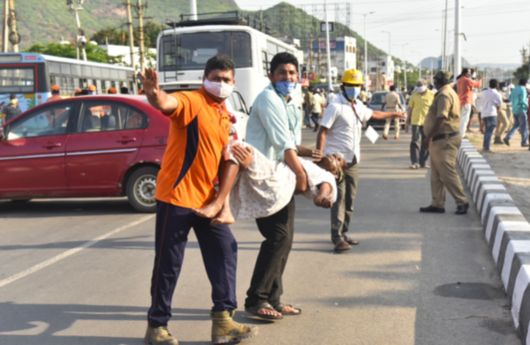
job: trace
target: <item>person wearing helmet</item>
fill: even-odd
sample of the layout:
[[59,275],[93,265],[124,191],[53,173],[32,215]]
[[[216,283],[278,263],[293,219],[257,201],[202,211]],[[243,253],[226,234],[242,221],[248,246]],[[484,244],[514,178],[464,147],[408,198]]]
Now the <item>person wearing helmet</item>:
[[62,99],[60,95],[60,87],[57,85],[53,85],[51,89],[52,93],[52,97],[51,95],[47,100],[47,102],[57,100]]
[[78,96],[82,95],[82,90],[80,89],[76,89],[74,95],[74,96]]
[[90,85],[88,88],[89,95],[96,95],[97,93],[97,89],[95,85]]
[[117,94],[117,91],[115,87],[110,87],[108,90],[108,94]]
[[354,202],[358,184],[358,164],[360,160],[360,143],[363,124],[371,118],[378,120],[390,118],[406,118],[406,112],[392,112],[372,111],[358,99],[364,80],[362,73],[355,69],[349,69],[342,76],[340,89],[341,93],[336,101],[328,105],[324,114],[317,137],[316,150],[323,150],[323,156],[332,153],[340,153],[348,164],[344,171],[344,178],[337,185],[337,199],[331,210],[331,236],[335,252],[339,253],[351,249],[351,245],[357,245],[357,241],[350,238],[346,235],[348,230],[354,207]]

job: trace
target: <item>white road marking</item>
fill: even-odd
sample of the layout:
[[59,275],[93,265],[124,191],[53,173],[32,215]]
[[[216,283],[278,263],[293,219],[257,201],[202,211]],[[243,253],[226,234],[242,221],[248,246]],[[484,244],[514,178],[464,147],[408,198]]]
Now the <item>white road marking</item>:
[[27,276],[40,270],[59,261],[79,252],[95,244],[100,241],[105,239],[117,233],[137,225],[146,221],[154,217],[156,215],[149,215],[128,224],[120,227],[107,233],[99,236],[77,247],[73,248],[58,255],[52,258],[40,263],[30,268],[5,279],[0,281],[0,288],[9,284],[17,280]]
[[35,335],[39,335],[43,333],[49,328],[50,324],[45,322],[39,321],[32,321],[34,322],[29,322],[27,323],[35,327],[26,329],[7,332],[1,332],[0,335],[23,335],[27,336],[29,335],[33,336]]

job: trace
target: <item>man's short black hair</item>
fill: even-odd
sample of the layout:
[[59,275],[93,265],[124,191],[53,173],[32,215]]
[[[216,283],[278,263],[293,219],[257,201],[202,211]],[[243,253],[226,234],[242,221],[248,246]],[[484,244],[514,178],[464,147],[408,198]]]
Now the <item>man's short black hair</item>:
[[462,71],[462,75],[467,76],[469,73],[470,75],[470,71],[469,68],[463,68]]
[[222,71],[226,71],[231,70],[235,77],[235,65],[231,58],[225,55],[218,54],[207,60],[204,72],[204,75],[207,79],[211,71],[218,69]]
[[307,89],[311,92],[314,91],[314,87],[312,86],[311,86]]
[[121,87],[120,92],[122,94],[129,94],[129,90],[128,87]]
[[275,55],[272,60],[270,64],[270,73],[273,74],[280,64],[292,64],[295,66],[297,73],[298,71],[298,61],[296,57],[292,54],[286,52],[282,52]]
[[11,94],[10,96],[10,100],[14,99],[18,99],[17,98],[16,94]]
[[495,79],[491,79],[489,82],[489,87],[492,89],[496,89],[498,86],[498,81]]
[[396,86],[392,85],[391,87],[390,85],[390,91],[396,91]]
[[519,85],[524,86],[526,86],[527,82],[527,79],[523,78],[519,80]]

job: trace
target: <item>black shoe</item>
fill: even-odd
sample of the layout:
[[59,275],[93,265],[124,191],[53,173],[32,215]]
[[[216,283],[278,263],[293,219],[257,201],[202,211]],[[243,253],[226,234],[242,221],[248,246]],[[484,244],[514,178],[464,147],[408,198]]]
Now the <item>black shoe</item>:
[[420,212],[427,213],[445,213],[445,209],[443,208],[436,207],[432,206],[427,206],[429,207],[422,207],[420,208]]
[[498,145],[502,145],[504,144],[500,137],[495,137],[494,142],[494,144]]
[[313,132],[317,132],[318,131],[318,127],[315,127],[313,131]]
[[523,145],[520,146],[522,147],[529,147],[529,145],[527,144]]
[[510,146],[509,140],[505,138],[504,137],[503,142],[508,146]]
[[469,207],[469,203],[466,203],[466,204],[458,206],[457,205],[457,209],[455,213],[455,214],[459,215],[463,215],[467,214],[467,212]]

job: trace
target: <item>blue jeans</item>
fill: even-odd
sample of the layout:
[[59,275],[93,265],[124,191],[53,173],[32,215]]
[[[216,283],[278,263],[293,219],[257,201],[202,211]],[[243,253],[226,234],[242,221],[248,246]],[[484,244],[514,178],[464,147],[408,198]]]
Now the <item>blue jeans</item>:
[[309,106],[308,105],[305,109],[304,124],[308,127],[312,127],[311,124],[311,107]]
[[528,127],[527,116],[525,112],[522,112],[518,114],[513,114],[514,118],[514,123],[513,127],[508,133],[505,138],[506,140],[510,140],[518,129],[520,128],[521,130],[521,134],[522,140],[521,144],[522,146],[526,146],[528,142],[528,135],[529,137]]
[[485,125],[485,130],[483,142],[483,148],[486,150],[490,150],[490,147],[492,139],[493,133],[495,129],[497,122],[497,117],[495,116],[490,116],[482,118],[482,120]]

